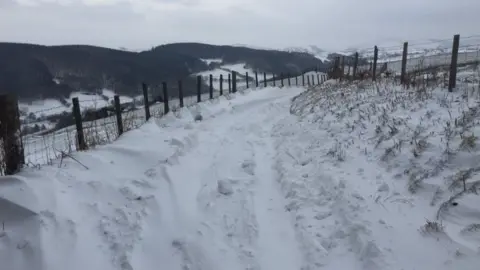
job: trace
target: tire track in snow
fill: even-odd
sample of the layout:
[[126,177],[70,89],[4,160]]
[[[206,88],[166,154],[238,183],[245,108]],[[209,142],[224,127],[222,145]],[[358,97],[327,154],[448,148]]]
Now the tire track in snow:
[[[296,247],[293,230],[279,193],[275,193],[274,174],[270,164],[263,164],[273,157],[267,153],[272,150],[264,133],[258,133],[261,126],[270,127],[268,121],[278,118],[278,111],[269,112],[262,110],[280,97],[275,97],[239,106],[232,110],[232,114],[218,117],[200,124],[197,136],[201,144],[184,156],[178,158],[178,164],[169,164],[166,170],[173,185],[177,185],[178,201],[182,206],[183,221],[192,224],[172,245],[182,254],[185,269],[211,270],[214,262],[218,267],[212,269],[249,269],[253,270],[268,269],[300,269],[300,256]],[[190,188],[179,190],[178,186],[188,183]],[[288,113],[287,107],[281,109]]]
[[[303,269],[303,259],[298,247],[294,230],[291,218],[285,207],[286,205],[285,200],[281,194],[276,182],[278,174],[273,167],[273,161],[275,156],[269,130],[261,130],[261,126],[251,125],[250,132],[258,137],[253,143],[256,164],[258,164],[255,171],[256,184],[255,193],[255,210],[259,225],[258,254],[261,269],[294,270],[298,269]],[[265,126],[270,127],[267,123]]]

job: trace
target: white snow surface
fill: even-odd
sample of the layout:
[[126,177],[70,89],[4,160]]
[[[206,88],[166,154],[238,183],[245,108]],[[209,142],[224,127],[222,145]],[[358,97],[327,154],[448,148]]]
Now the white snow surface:
[[[38,169],[27,169],[15,176],[0,178],[0,220],[6,224],[0,240],[0,259],[3,269],[49,269],[186,269],[300,269],[302,262],[300,249],[296,246],[294,228],[276,181],[277,175],[273,167],[276,153],[270,132],[273,124],[288,116],[289,99],[301,92],[301,88],[268,88],[243,95],[239,94],[231,101],[225,98],[165,116],[159,120],[152,120],[138,129],[125,134],[112,144],[81,153],[74,153],[72,157]],[[202,113],[203,121],[193,122],[194,115]]]
[[[199,270],[296,270],[327,269],[364,270],[397,269],[412,270],[477,269],[480,264],[480,197],[472,192],[459,194],[458,187],[445,185],[445,179],[462,169],[479,164],[474,151],[457,151],[455,156],[443,163],[444,127],[447,120],[458,117],[478,100],[478,93],[465,98],[462,90],[445,97],[445,91],[437,89],[417,98],[411,90],[364,84],[349,87],[331,80],[323,86],[308,90],[292,87],[251,90],[210,101],[149,121],[138,129],[127,132],[112,144],[72,155],[40,169],[26,169],[17,175],[0,178],[0,219],[5,225],[0,234],[0,269],[77,270],[91,269],[114,270],[184,269]],[[426,176],[422,181],[408,181],[435,168],[440,163],[444,165],[440,173]],[[415,133],[415,146],[423,139],[418,157],[412,157],[410,140]],[[425,227],[426,220],[441,222],[444,227],[438,232]],[[467,184],[472,191],[476,186],[474,169]],[[459,145],[458,136],[451,139],[452,149]],[[395,143],[405,140],[402,151]],[[203,121],[193,121],[198,114],[202,115]]]

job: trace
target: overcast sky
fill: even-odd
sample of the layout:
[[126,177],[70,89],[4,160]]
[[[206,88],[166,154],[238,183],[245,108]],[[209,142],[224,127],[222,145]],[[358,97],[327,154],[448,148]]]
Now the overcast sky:
[[9,42],[25,42],[49,45],[66,44],[87,44],[105,46],[115,48],[144,49],[166,43],[191,41],[218,44],[245,44],[262,47],[278,48],[313,45],[330,50],[339,50],[348,47],[364,47],[385,42],[389,43],[430,38],[448,38],[457,32],[464,36],[480,34],[480,0],[0,0],[0,41]]

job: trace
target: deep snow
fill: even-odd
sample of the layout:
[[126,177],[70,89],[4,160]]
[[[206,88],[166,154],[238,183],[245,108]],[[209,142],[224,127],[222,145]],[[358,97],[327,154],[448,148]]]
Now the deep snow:
[[[277,176],[273,166],[274,149],[269,131],[272,125],[288,115],[289,99],[303,90],[300,88],[270,88],[238,95],[234,99],[209,102],[145,124],[137,130],[130,131],[113,143],[87,152],[72,154],[77,161],[68,157],[55,161],[53,166],[45,166],[40,169],[27,169],[16,176],[2,178],[0,182],[1,211],[0,220],[5,222],[5,229],[0,240],[0,260],[6,269],[176,269],[299,269],[302,263],[301,253],[295,245],[293,224],[288,213],[284,211],[283,196],[275,189]],[[200,112],[204,121],[194,122],[194,116]]]
[[[93,269],[241,270],[379,269],[412,270],[477,269],[480,264],[480,223],[479,196],[472,193],[462,193],[462,186],[448,185],[444,181],[462,169],[478,167],[475,145],[467,151],[458,148],[462,140],[457,132],[450,136],[450,150],[457,155],[445,161],[445,124],[458,116],[468,119],[461,113],[477,106],[478,92],[471,92],[466,98],[464,90],[448,95],[441,89],[418,92],[382,84],[341,85],[329,80],[325,85],[308,91],[301,88],[269,88],[249,91],[207,102],[150,121],[138,129],[127,132],[113,143],[54,161],[54,165],[26,169],[18,175],[0,178],[0,221],[6,225],[0,233],[0,269],[76,270]],[[466,183],[472,191],[476,187],[475,169]],[[437,231],[426,225],[426,220],[442,223],[443,227]],[[204,117],[202,121],[193,121],[198,113]],[[433,169],[442,167],[438,174],[432,174]],[[469,131],[475,132],[475,124]]]

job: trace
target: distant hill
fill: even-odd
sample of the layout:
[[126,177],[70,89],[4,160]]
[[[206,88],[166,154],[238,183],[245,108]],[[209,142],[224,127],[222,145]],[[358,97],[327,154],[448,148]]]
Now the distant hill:
[[176,82],[180,79],[184,80],[185,94],[192,94],[195,90],[195,78],[189,75],[214,68],[203,59],[221,59],[221,64],[244,63],[252,69],[262,72],[276,73],[285,72],[297,72],[314,67],[325,68],[324,63],[310,54],[298,52],[289,52],[270,50],[261,50],[243,47],[229,46],[220,46],[196,43],[178,43],[159,46],[151,50],[140,52],[135,52],[83,45],[47,46],[29,44],[7,43],[0,43],[0,92],[15,93],[21,100],[33,100],[51,98],[62,100],[69,97],[71,92],[97,92],[102,89],[110,89],[120,94],[130,96],[140,95],[140,82],[146,82],[150,85],[155,86],[160,85],[162,81]]
[[221,46],[198,43],[176,43],[159,46],[151,51],[158,52],[167,51],[204,59],[222,59],[224,64],[246,63],[252,70],[258,70],[262,72],[273,73],[278,74],[284,72],[299,72],[316,67],[321,69],[325,68],[325,64],[320,60],[316,58],[311,54],[304,52],[295,52],[272,50],[258,49],[236,46]]
[[45,46],[25,44],[0,43],[0,87],[1,91],[15,93],[22,99],[56,98],[68,97],[72,91],[89,91],[93,92],[103,88],[114,89],[119,93],[130,95],[139,94],[139,84],[144,81],[151,84],[160,84],[162,80],[173,77],[178,78],[187,76],[192,72],[204,70],[208,67],[204,62],[194,57],[184,55],[159,52],[155,53],[147,52],[137,53],[83,45],[59,46]]

